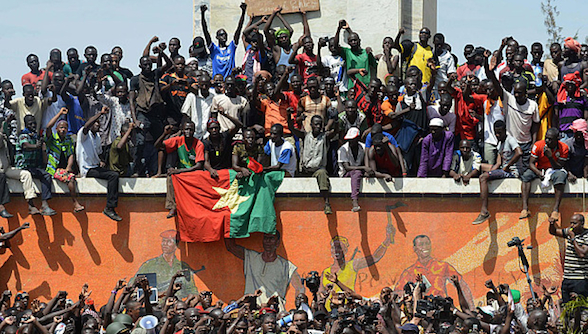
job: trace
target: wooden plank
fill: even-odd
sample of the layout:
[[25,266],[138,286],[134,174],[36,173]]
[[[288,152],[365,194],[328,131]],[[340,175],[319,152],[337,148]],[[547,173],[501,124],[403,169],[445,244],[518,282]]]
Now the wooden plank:
[[252,13],[257,16],[262,15],[270,15],[276,7],[281,6],[283,7],[282,13],[295,13],[303,10],[307,12],[320,10],[319,0],[245,0],[248,6],[247,10],[249,15]]

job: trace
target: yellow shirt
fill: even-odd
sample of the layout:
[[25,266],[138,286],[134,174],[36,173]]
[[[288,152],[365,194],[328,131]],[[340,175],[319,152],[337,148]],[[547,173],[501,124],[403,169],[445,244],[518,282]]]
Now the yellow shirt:
[[[357,272],[354,268],[354,260],[347,262],[344,268],[340,269],[337,273],[337,277],[340,282],[354,291],[357,276]],[[331,273],[332,267],[328,267],[323,271],[322,280],[322,285],[325,286],[328,284],[333,283],[326,278],[326,274]],[[333,291],[334,293],[342,291],[337,285],[333,285]],[[330,300],[327,300],[325,305],[327,310],[330,311]]]
[[433,57],[433,54],[431,46],[423,47],[419,43],[415,43],[414,46],[416,49],[414,54],[411,59],[409,59],[408,67],[413,66],[413,65],[419,68],[423,75],[422,84],[429,83],[431,79],[431,71],[427,64],[428,60]]
[[34,116],[37,124],[37,131],[39,131],[42,121],[43,112],[47,109],[48,105],[47,100],[35,96],[33,104],[30,107],[26,105],[24,97],[18,98],[10,101],[10,107],[15,113],[19,131],[22,131],[25,127],[24,118],[26,115],[30,115]]

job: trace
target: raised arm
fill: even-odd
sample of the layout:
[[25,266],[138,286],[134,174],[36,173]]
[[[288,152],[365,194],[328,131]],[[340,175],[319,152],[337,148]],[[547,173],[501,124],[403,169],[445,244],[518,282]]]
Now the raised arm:
[[395,231],[392,225],[388,224],[386,227],[386,235],[383,241],[373,253],[374,254],[353,261],[353,268],[357,271],[371,266],[375,264],[382,259],[386,252],[388,248],[392,243],[393,238]]
[[171,125],[166,125],[162,134],[155,142],[154,145],[155,148],[159,149],[163,149],[165,148],[163,143],[166,137],[167,137],[172,134],[173,130],[173,126]]
[[488,50],[484,50],[484,68],[487,78],[491,80],[495,89],[498,91],[500,97],[504,97],[504,90],[494,72],[489,67],[488,59],[492,53]]
[[58,113],[48,122],[46,129],[46,134],[50,136],[52,133],[52,128],[57,122],[61,116],[63,116],[67,115],[68,111],[68,109],[64,107],[62,107]]
[[291,67],[287,67],[279,81],[277,85],[276,86],[276,94],[280,93],[286,86],[290,74],[293,70],[293,68]]
[[268,47],[273,50],[273,49],[275,45],[275,36],[272,35],[270,31],[272,22],[278,13],[282,10],[282,6],[277,6],[274,10],[267,21],[265,25],[263,30],[266,40]]
[[8,240],[12,238],[19,232],[24,229],[26,229],[30,227],[30,223],[29,222],[25,222],[20,226],[13,230],[9,232],[3,233],[0,236],[0,240],[4,241]]
[[238,45],[239,41],[239,37],[240,37],[244,22],[244,19],[246,14],[247,4],[243,1],[240,6],[241,10],[242,10],[238,25],[233,38],[235,45]]
[[340,33],[344,26],[348,25],[347,24],[345,20],[340,20],[338,24],[337,30],[335,35],[334,38],[334,47],[337,51],[337,53],[341,54],[340,45]]
[[401,52],[400,40],[401,36],[405,33],[405,29],[404,28],[400,28],[394,40],[393,47],[395,49]]
[[294,119],[293,121],[292,116],[293,108],[289,107],[287,109],[288,116],[287,118],[288,128],[291,132],[293,134],[300,138],[304,138],[306,134],[306,133],[294,127]]
[[160,39],[156,36],[153,36],[147,44],[143,51],[142,57],[143,56],[149,56],[151,50],[152,44],[157,42]]
[[93,116],[84,124],[83,131],[84,135],[87,135],[90,130],[96,121],[98,121],[101,116],[107,114],[111,111],[110,110],[107,106],[103,106],[100,112]]
[[201,18],[201,24],[206,43],[207,47],[209,47],[212,45],[212,41],[206,22],[205,13],[207,10],[207,6],[208,5],[204,4],[200,6]]
[[[286,29],[289,31],[291,37],[293,35],[294,31],[294,30],[290,25],[283,17],[281,14],[281,8],[280,10],[277,14],[277,16],[280,20]],[[304,16],[303,19],[304,21]]]
[[224,238],[226,249],[231,253],[238,258],[242,260],[244,260],[245,248],[237,244],[234,238]]
[[130,123],[128,127],[128,129],[122,137],[120,141],[118,143],[116,148],[120,150],[124,148],[124,147],[130,139],[132,132],[135,127],[135,125],[134,123]]
[[[300,10],[301,16],[302,14],[303,33],[304,36],[311,36],[310,28],[309,25],[306,11]],[[286,27],[290,32],[291,36],[293,32],[285,20],[283,21],[286,26]],[[281,16],[280,14],[280,19],[282,19]]]

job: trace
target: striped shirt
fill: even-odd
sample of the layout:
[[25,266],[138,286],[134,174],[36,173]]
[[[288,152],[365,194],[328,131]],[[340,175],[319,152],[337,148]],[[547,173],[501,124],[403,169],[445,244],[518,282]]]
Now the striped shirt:
[[[588,257],[582,258],[576,253],[575,248],[572,241],[568,240],[565,251],[564,271],[563,276],[564,279],[584,279],[588,278]],[[574,236],[579,245],[585,246],[588,245],[588,230],[585,230],[582,234]],[[568,235],[570,228],[567,228],[563,230],[564,237],[568,238]]]

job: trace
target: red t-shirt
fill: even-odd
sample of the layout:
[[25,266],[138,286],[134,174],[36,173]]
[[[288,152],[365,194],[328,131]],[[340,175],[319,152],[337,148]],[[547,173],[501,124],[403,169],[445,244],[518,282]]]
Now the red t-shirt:
[[197,162],[204,161],[204,145],[199,139],[193,138],[192,144],[189,148],[185,141],[185,136],[176,136],[178,137],[173,137],[166,140],[163,143],[168,154],[177,151],[178,157],[178,168],[189,168],[194,166]]
[[[535,143],[531,151],[531,155],[537,159],[536,163],[536,167],[541,170],[551,168],[551,164],[548,158],[544,153],[544,149],[546,144],[544,140],[540,140]],[[569,150],[568,146],[560,141],[558,141],[557,149],[552,151],[552,158],[557,161],[563,163],[568,160],[569,154]]]
[[463,77],[469,74],[471,74],[475,75],[481,67],[480,65],[466,64],[461,65],[457,68],[456,73],[459,81]]
[[473,93],[470,98],[474,101],[469,103],[464,100],[462,89],[455,88],[455,93],[453,96],[456,101],[456,123],[455,130],[456,134],[460,136],[461,139],[473,140],[475,138],[476,126],[479,120],[470,114],[470,110],[472,110],[478,114],[483,116],[483,105],[487,95],[482,95]]
[[[22,86],[26,85],[27,84],[31,84],[36,87],[37,82],[43,80],[45,73],[45,71],[41,70],[39,75],[36,75],[31,72],[29,72],[25,74],[21,77],[21,82]],[[49,79],[52,80],[52,74],[53,73],[49,72]]]
[[318,69],[316,55],[311,57],[305,53],[301,53],[303,54],[298,54],[295,58],[298,62],[298,70],[303,79],[304,84],[306,84],[309,77],[316,76],[318,75]]

